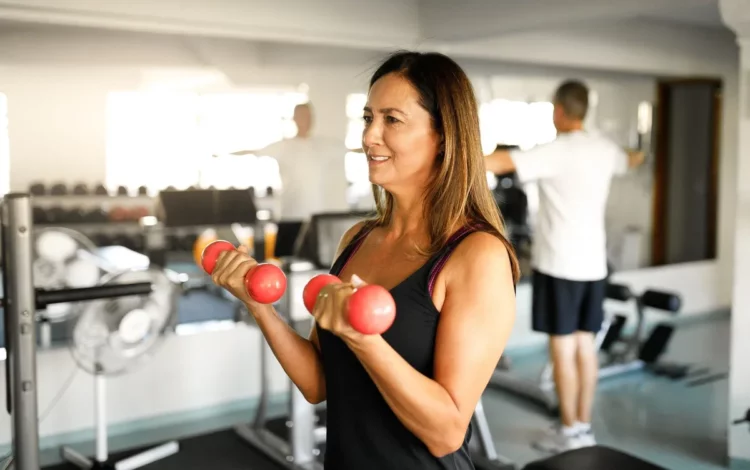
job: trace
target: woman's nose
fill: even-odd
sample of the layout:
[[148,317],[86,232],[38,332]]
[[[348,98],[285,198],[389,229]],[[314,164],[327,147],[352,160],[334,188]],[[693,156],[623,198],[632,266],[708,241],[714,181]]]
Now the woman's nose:
[[371,147],[382,143],[382,127],[374,120],[368,125],[366,125],[363,131],[362,140],[364,147]]

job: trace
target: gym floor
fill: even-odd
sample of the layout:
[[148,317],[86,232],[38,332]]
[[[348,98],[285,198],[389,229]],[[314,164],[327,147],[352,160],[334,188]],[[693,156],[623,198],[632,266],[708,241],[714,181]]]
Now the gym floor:
[[[700,377],[716,376],[717,380],[700,383],[696,377],[677,381],[637,373],[604,382],[599,387],[593,423],[598,443],[620,449],[667,468],[677,470],[714,470],[726,468],[727,381],[720,375],[728,370],[729,317],[721,313],[702,320],[696,320],[679,326],[664,360],[686,363],[710,370]],[[498,451],[521,467],[544,456],[529,445],[551,421],[535,407],[520,399],[489,388],[484,397],[485,409]],[[198,469],[208,468],[266,470],[279,469],[276,465],[248,447],[232,430],[180,440],[181,450],[177,455],[143,468],[147,470]],[[512,357],[514,372],[532,377],[539,373],[545,357],[539,353],[522,357]],[[189,320],[191,308],[179,313],[183,320]],[[74,469],[69,465],[57,465],[48,470]],[[182,305],[197,306],[195,299]],[[126,456],[128,452],[112,456],[116,459]],[[166,440],[175,436],[162,436]]]

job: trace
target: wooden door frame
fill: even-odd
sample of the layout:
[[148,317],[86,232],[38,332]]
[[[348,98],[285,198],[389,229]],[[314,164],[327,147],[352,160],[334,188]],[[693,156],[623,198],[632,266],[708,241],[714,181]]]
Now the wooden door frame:
[[668,133],[669,123],[669,88],[675,85],[695,83],[715,85],[713,113],[713,130],[711,138],[712,151],[707,192],[708,204],[707,208],[709,224],[707,236],[707,251],[710,259],[716,258],[717,248],[718,205],[718,175],[720,152],[723,94],[723,83],[721,79],[705,77],[664,79],[657,80],[656,100],[654,122],[654,186],[653,191],[651,257],[653,266],[666,265],[667,238],[666,217],[668,206],[668,164],[667,157],[669,153]]

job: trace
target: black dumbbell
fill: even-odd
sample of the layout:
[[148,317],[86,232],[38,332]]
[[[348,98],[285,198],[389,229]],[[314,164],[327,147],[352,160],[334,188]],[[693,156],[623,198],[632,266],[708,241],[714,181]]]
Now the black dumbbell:
[[47,217],[47,223],[54,224],[59,224],[64,222],[66,215],[66,211],[62,208],[58,206],[54,206],[46,209]]
[[112,240],[109,234],[103,233],[98,233],[91,236],[91,240],[99,247],[108,246],[112,245]]
[[67,211],[66,220],[67,223],[71,223],[78,224],[86,222],[88,212],[84,209],[80,208],[73,208]]
[[86,222],[91,223],[103,223],[108,221],[108,216],[107,212],[100,208],[96,208],[89,211],[86,215]]
[[51,195],[59,196],[66,195],[68,194],[68,190],[67,186],[63,183],[56,183],[51,187],[50,192]]
[[48,223],[47,212],[44,208],[38,206],[33,208],[32,212],[33,222],[35,224],[44,224]]
[[106,187],[102,184],[98,184],[95,188],[94,193],[95,195],[106,196],[109,194],[109,193]]
[[136,248],[136,243],[133,235],[124,234],[120,234],[113,237],[113,244],[127,248],[133,250]]
[[45,184],[40,182],[36,182],[32,184],[31,184],[29,188],[29,193],[32,195],[38,196],[45,195],[47,191]]
[[148,194],[148,188],[145,186],[140,186],[138,189],[138,195],[143,196],[149,195]]
[[76,195],[88,195],[89,193],[89,189],[87,185],[83,183],[79,183],[74,186],[73,190],[73,194]]
[[119,186],[117,190],[117,195],[120,196],[128,196],[128,189],[124,186]]

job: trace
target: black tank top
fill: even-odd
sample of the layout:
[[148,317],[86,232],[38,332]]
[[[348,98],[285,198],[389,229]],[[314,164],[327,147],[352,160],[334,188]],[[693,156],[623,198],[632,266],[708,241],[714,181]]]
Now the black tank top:
[[[468,444],[471,436],[471,426],[467,431],[463,446],[455,452],[442,458],[433,456],[422,441],[404,426],[386,402],[370,377],[354,354],[340,338],[325,330],[319,329],[318,333],[326,383],[327,401],[327,429],[325,463],[326,470],[473,470]],[[396,303],[396,319],[383,338],[412,366],[427,377],[433,378],[434,352],[439,313],[432,300],[431,295],[435,279],[455,247],[477,228],[463,228],[453,235],[444,248],[434,255],[420,268],[390,291]],[[332,266],[330,274],[338,275],[365,239],[372,226],[367,224],[352,240]]]

